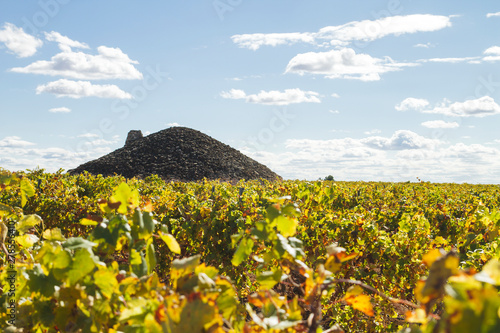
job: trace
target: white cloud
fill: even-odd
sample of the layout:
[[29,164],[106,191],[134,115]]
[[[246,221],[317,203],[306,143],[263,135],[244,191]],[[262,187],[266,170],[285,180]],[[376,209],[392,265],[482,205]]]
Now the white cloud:
[[329,110],[330,113],[335,114],[340,114],[340,111],[338,110]]
[[[416,177],[436,182],[500,183],[500,149],[478,145],[467,145],[462,143],[452,144],[426,138],[409,131],[397,131],[390,137],[367,137],[363,139],[357,139],[349,138],[330,140],[291,139],[286,141],[285,146],[277,153],[253,149],[249,146],[241,149],[247,155],[266,165],[285,178],[314,180],[332,174],[337,180],[398,181],[416,181]],[[382,143],[379,147],[373,146],[373,142]],[[396,147],[401,149],[392,149]]]
[[340,98],[340,95],[336,93],[332,93],[331,96],[332,97],[336,98]]
[[419,111],[423,113],[440,114],[448,116],[463,117],[467,117],[471,116],[478,117],[483,117],[498,114],[500,114],[500,105],[497,104],[494,99],[488,96],[485,96],[480,98],[472,100],[468,100],[463,102],[457,102],[453,103],[446,99],[442,102],[431,108],[426,108],[429,104],[426,100],[422,99],[408,98],[396,106],[396,110],[402,111],[411,110]]
[[98,134],[94,133],[86,133],[79,135],[76,137],[81,138],[98,138],[99,136]]
[[484,55],[488,55],[483,58],[484,61],[494,62],[495,61],[500,61],[500,47],[498,46],[493,46],[484,51]]
[[289,45],[301,42],[314,44],[315,40],[314,34],[308,33],[266,33],[268,34],[260,33],[256,33],[254,34],[249,34],[233,35],[231,38],[234,43],[238,44],[238,46],[243,48],[247,48],[251,50],[256,50],[263,46],[268,46]]
[[414,47],[421,48],[429,48],[434,47],[434,44],[433,44],[429,42],[424,44],[422,43],[421,43],[414,45]]
[[174,122],[172,123],[168,123],[167,126],[172,127],[177,127],[182,126],[178,123]]
[[55,172],[61,168],[66,169],[74,168],[81,164],[106,154],[113,150],[109,147],[96,147],[88,145],[83,145],[81,151],[74,151],[58,147],[38,148],[29,148],[25,147],[13,148],[4,148],[0,150],[0,165],[4,168],[13,171],[31,169],[38,167],[42,168],[50,172]]
[[11,136],[9,137],[5,137],[4,139],[0,140],[0,147],[5,148],[18,148],[30,146],[34,145],[35,144],[27,141],[21,140],[21,138],[17,136]]
[[41,60],[33,63],[25,67],[20,67],[12,68],[11,71],[19,73],[26,73],[47,75],[54,76],[60,76],[68,78],[88,80],[130,79],[142,79],[143,75],[133,66],[139,62],[132,60],[118,48],[112,48],[104,46],[99,46],[97,55],[92,55],[81,52],[66,51],[59,53],[52,57],[50,61]]
[[495,12],[497,13],[489,13],[485,16],[488,18],[495,17],[500,17],[500,12]]
[[493,46],[484,51],[484,54],[489,54],[500,55],[500,46]]
[[380,75],[384,73],[401,70],[402,67],[416,65],[408,63],[397,63],[387,56],[383,59],[371,57],[369,54],[357,54],[353,49],[347,48],[339,50],[333,50],[325,52],[310,52],[296,55],[288,64],[285,73],[295,73],[301,75],[308,73],[324,75],[328,78],[337,79],[335,78],[354,79],[365,81],[375,81],[380,80]]
[[441,105],[437,106],[432,109],[422,111],[425,113],[429,113],[442,114],[448,116],[468,117],[472,116],[477,117],[482,117],[500,114],[500,105],[497,104],[494,99],[488,96],[485,96],[480,98],[472,100],[468,100],[463,102],[457,102],[450,104],[449,102],[445,102]]
[[423,126],[429,128],[441,128],[445,129],[454,128],[458,128],[459,126],[460,125],[456,122],[446,122],[442,120],[437,120],[433,121],[427,121],[420,124]]
[[248,103],[271,105],[286,105],[300,103],[320,103],[321,101],[318,97],[319,93],[312,91],[303,91],[297,88],[293,89],[287,89],[284,91],[266,91],[262,90],[257,94],[248,95],[242,90],[232,89],[228,92],[223,92],[220,94],[223,98],[232,99],[244,99]]
[[395,109],[399,111],[416,110],[420,110],[428,106],[429,102],[425,99],[413,98],[409,97],[411,98],[407,98],[397,105],[396,104]]
[[50,93],[60,97],[80,98],[85,97],[113,98],[118,99],[131,99],[132,95],[122,90],[115,85],[95,85],[88,81],[74,81],[65,79],[61,79],[43,85],[39,85],[36,89],[36,94],[46,93]]
[[24,32],[23,28],[19,28],[14,25],[10,23],[5,23],[2,29],[0,29],[0,42],[4,43],[8,50],[13,53],[22,58],[27,57],[34,55],[37,51],[37,49],[43,45],[43,42],[39,39],[35,37]]
[[372,148],[386,150],[399,150],[410,149],[433,148],[437,146],[442,143],[440,140],[432,139],[428,139],[417,134],[411,131],[405,130],[398,130],[390,138],[375,136],[360,140],[361,143]]
[[425,14],[414,14],[416,15],[397,16],[387,17],[375,20],[354,21],[338,26],[328,26],[321,29],[317,32],[273,33],[262,33],[234,35],[230,38],[240,47],[256,50],[263,46],[269,46],[290,45],[298,43],[322,44],[326,43],[333,46],[346,46],[355,41],[359,41],[368,42],[388,36],[398,36],[404,34],[435,31],[443,29],[452,25],[450,20],[453,16],[444,16]]
[[67,113],[71,112],[71,109],[70,109],[66,107],[61,107],[57,108],[53,108],[49,109],[49,112],[54,113]]
[[500,61],[500,46],[492,46],[483,52],[483,56],[461,57],[450,57],[442,58],[420,59],[416,62],[423,63],[427,63],[431,62],[438,63],[448,63],[453,64],[462,63],[466,62],[470,64],[479,64],[485,61],[493,62]]
[[381,132],[381,130],[377,129],[372,129],[374,130],[366,131],[363,133],[366,135],[380,134]]
[[445,63],[453,63],[451,64],[465,62],[474,63],[480,60],[482,58],[480,57],[450,57],[446,58],[441,58],[421,59],[417,61],[420,62],[426,62]]
[[53,31],[49,33],[45,32],[45,37],[47,41],[55,42],[59,44],[59,47],[62,51],[71,52],[71,48],[78,48],[89,49],[89,47],[86,43],[82,43],[77,41],[72,40],[66,36],[64,36],[57,32]]

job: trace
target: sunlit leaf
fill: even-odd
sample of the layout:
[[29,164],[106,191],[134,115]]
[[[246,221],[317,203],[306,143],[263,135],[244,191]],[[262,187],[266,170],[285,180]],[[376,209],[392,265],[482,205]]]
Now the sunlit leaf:
[[359,286],[355,285],[350,287],[349,288],[344,297],[344,300],[354,308],[364,313],[369,316],[374,316],[373,306],[368,295],[363,295],[363,289]]
[[21,233],[25,233],[30,229],[38,225],[38,224],[42,223],[42,221],[41,217],[35,214],[30,214],[32,215],[25,215],[16,225],[16,230],[20,232]]
[[81,221],[80,219],[80,224],[83,225],[94,226],[100,224],[96,221],[85,218],[84,217]]
[[261,273],[257,275],[257,281],[260,285],[260,290],[265,290],[272,289],[277,283],[281,282],[282,275],[282,271],[279,269],[277,269],[273,271],[269,271],[261,272]]
[[231,261],[234,266],[239,266],[243,261],[247,260],[252,252],[254,244],[253,240],[249,238],[243,238],[240,243],[233,257],[232,261]]
[[35,190],[33,186],[30,181],[26,179],[22,179],[20,183],[21,195],[22,202],[21,205],[23,207],[25,206],[27,202],[27,198],[35,195]]
[[148,274],[151,274],[155,268],[157,263],[156,258],[154,246],[152,243],[153,239],[151,237],[146,246],[146,260],[148,267]]
[[60,228],[55,228],[51,229],[48,229],[43,232],[43,238],[50,241],[65,241],[65,240],[64,236],[63,236]]
[[82,249],[78,249],[75,253],[71,267],[68,273],[68,284],[72,285],[76,284],[79,280],[83,278],[91,272],[92,272],[95,267],[95,264],[90,255],[89,251]]
[[126,182],[122,182],[115,191],[113,196],[111,198],[111,202],[116,203],[121,203],[117,210],[121,214],[126,214],[129,207],[133,209],[134,208],[139,206],[139,194],[137,190],[132,190]]
[[99,269],[94,274],[94,282],[99,288],[101,292],[106,298],[110,298],[115,291],[118,285],[116,278],[115,273],[112,272],[106,269]]
[[281,215],[277,217],[276,217],[275,221],[277,224],[277,228],[280,233],[285,237],[289,237],[295,235],[298,223],[297,219],[287,217],[282,215]]
[[33,246],[39,239],[36,235],[30,234],[26,234],[24,235],[15,237],[15,239],[21,246],[25,248],[29,248]]
[[170,250],[171,251],[174,253],[179,254],[181,253],[181,249],[178,243],[173,235],[169,234],[165,234],[160,231],[159,232],[160,238],[163,240]]

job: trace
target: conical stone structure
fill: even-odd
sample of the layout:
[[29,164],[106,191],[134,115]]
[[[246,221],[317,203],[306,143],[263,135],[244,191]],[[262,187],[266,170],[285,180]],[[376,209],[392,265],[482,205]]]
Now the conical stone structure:
[[116,174],[121,175],[127,178],[138,177],[142,178],[155,173],[166,180],[189,181],[195,181],[204,179],[218,179],[226,181],[259,179],[276,180],[282,178],[265,166],[248,157],[237,150],[198,131],[183,127],[172,127],[144,137],[134,136],[134,140],[128,140],[125,146],[95,160],[85,163],[74,169],[67,171],[72,174],[82,173],[86,171],[92,174],[101,174],[106,177]]

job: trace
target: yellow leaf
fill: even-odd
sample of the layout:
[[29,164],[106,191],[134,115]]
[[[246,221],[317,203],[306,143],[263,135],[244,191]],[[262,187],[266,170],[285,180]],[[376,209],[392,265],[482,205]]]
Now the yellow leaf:
[[65,239],[65,237],[63,236],[60,228],[55,228],[51,229],[48,229],[43,232],[43,238],[50,241],[64,241]]
[[159,234],[161,238],[172,252],[179,254],[181,253],[181,249],[178,243],[173,235],[169,234],[165,234],[160,231]]
[[443,256],[443,253],[438,249],[433,249],[430,251],[422,257],[422,262],[428,267],[429,267],[439,258]]
[[345,301],[353,307],[353,308],[362,312],[369,316],[374,316],[373,306],[372,305],[370,301],[370,297],[368,295],[360,294],[362,295],[347,297],[349,298],[345,298]]
[[92,226],[98,225],[98,222],[96,221],[85,218],[83,218],[80,222],[81,225],[85,225]]
[[24,235],[15,237],[15,239],[21,246],[25,248],[29,248],[33,246],[39,239],[36,235],[30,234],[26,234]]

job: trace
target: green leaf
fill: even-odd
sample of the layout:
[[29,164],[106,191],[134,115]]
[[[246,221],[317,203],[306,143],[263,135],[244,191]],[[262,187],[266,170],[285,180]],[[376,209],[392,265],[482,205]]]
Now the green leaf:
[[114,273],[106,269],[102,269],[94,272],[94,282],[99,288],[101,292],[105,297],[109,299],[117,288],[118,282]]
[[121,203],[117,211],[121,214],[127,214],[128,208],[129,206],[133,209],[139,206],[139,192],[136,190],[131,190],[128,184],[124,182],[122,182],[115,191],[113,196],[110,198],[112,202],[117,203]]
[[289,237],[291,236],[295,236],[298,223],[297,219],[291,218],[281,215],[280,214],[275,220],[277,224],[277,228],[280,233],[285,237]]
[[247,260],[250,255],[252,252],[254,244],[253,240],[249,238],[243,238],[240,243],[231,261],[234,266],[239,266],[243,261]]
[[176,269],[177,270],[182,270],[192,272],[194,272],[195,269],[199,264],[201,256],[200,255],[197,255],[186,258],[180,259],[176,259],[172,261],[172,267]]
[[130,254],[130,264],[133,265],[140,265],[142,262],[141,256],[139,252],[136,250],[135,249],[131,249]]
[[68,273],[68,282],[71,286],[76,284],[79,280],[86,276],[94,270],[95,264],[92,258],[91,259],[91,254],[87,250],[83,248],[79,248],[75,253],[72,264],[71,263],[71,268]]
[[173,235],[169,234],[165,234],[160,231],[159,232],[160,238],[163,240],[170,250],[171,251],[174,253],[179,254],[181,253],[181,249],[178,243]]
[[156,260],[154,245],[152,244],[153,238],[149,238],[146,248],[146,260],[148,268],[148,274],[151,274],[156,266],[157,261]]
[[17,222],[16,229],[18,231],[22,234],[26,233],[27,231],[42,222],[42,220],[40,216],[33,214],[31,215],[27,215],[23,216],[21,220]]
[[31,290],[36,290],[40,294],[47,297],[51,297],[54,293],[56,285],[60,282],[56,280],[52,274],[46,275],[43,271],[39,264],[35,264],[32,270],[29,270],[27,273],[29,278],[27,284]]
[[97,244],[84,239],[80,237],[73,237],[68,239],[61,245],[65,248],[70,250],[74,250],[82,248],[87,250],[90,251],[93,249],[91,248],[97,245]]
[[[182,259],[177,259],[172,261],[172,265],[170,273],[170,276],[173,288],[176,290],[183,287],[183,286],[189,279],[194,273],[196,268],[199,264],[201,256],[199,255],[194,256]],[[197,277],[196,280],[197,283]]]
[[155,228],[156,223],[157,223],[152,217],[151,213],[147,212],[143,212],[142,216],[143,218],[144,228],[146,232],[147,230],[148,235],[151,235],[153,232]]
[[267,271],[258,273],[257,277],[257,281],[260,285],[260,290],[269,290],[273,288],[277,283],[281,282],[282,275],[282,271],[281,269],[277,269],[273,271]]
[[127,307],[121,313],[119,319],[120,322],[123,322],[135,319],[142,319],[145,315],[148,310],[148,303],[147,305],[148,300],[141,298],[134,298],[127,302]]
[[224,317],[224,318],[228,319],[236,312],[238,302],[237,301],[236,293],[234,289],[230,282],[219,277],[216,281],[217,288],[220,290],[219,295],[217,298],[217,305]]
[[36,235],[30,234],[26,234],[24,235],[15,237],[15,239],[22,247],[27,248],[31,248],[39,239]]
[[276,243],[276,249],[281,257],[287,253],[291,256],[296,259],[306,256],[302,248],[302,241],[294,237],[286,238],[280,234],[277,234],[278,240]]
[[26,179],[22,179],[20,183],[21,195],[21,199],[22,201],[21,206],[23,207],[26,205],[27,201],[27,197],[31,197],[34,196],[35,192],[35,190],[33,186],[30,182],[30,181]]

